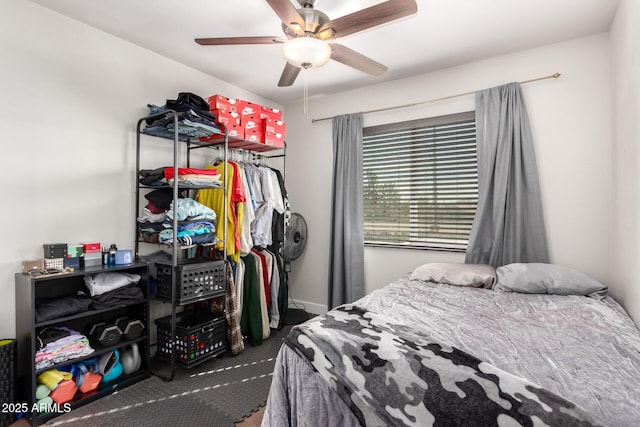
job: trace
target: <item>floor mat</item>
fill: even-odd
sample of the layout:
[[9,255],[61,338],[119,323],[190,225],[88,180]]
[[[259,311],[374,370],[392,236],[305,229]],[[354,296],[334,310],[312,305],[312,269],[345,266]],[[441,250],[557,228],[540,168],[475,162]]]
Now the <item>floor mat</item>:
[[155,376],[48,421],[47,425],[75,427],[84,426],[133,426],[138,427],[170,425],[175,426],[195,426],[228,427],[248,416],[266,402],[275,360],[283,339],[291,327],[286,327],[279,331],[271,331],[272,335],[259,346],[253,347],[245,342],[245,350],[237,356],[228,355],[208,361],[189,370],[178,368],[175,377],[170,383]]

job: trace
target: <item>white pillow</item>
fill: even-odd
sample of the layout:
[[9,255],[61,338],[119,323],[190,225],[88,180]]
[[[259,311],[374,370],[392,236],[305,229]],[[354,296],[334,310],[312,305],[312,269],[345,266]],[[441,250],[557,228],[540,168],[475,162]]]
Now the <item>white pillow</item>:
[[410,275],[411,279],[448,284],[450,285],[476,287],[492,288],[496,280],[496,271],[494,267],[489,265],[481,264],[447,263],[427,263],[416,268]]
[[570,295],[581,295],[596,298],[604,298],[608,292],[608,287],[586,274],[568,267],[553,264],[539,263],[513,263],[496,268],[497,280],[494,290],[499,290],[524,293]]

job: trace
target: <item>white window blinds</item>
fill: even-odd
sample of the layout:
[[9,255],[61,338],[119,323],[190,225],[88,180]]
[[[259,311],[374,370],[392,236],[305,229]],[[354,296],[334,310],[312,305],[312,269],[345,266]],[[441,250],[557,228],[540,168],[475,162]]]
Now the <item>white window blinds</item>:
[[365,244],[376,245],[464,251],[466,247],[477,204],[477,169],[475,119],[474,112],[458,114],[365,128],[363,132],[364,226]]

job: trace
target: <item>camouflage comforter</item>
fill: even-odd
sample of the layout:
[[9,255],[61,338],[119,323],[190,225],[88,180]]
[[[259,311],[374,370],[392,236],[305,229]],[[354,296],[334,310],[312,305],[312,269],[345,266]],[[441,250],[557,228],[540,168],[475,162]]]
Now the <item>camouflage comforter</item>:
[[356,418],[358,423],[364,426],[424,425],[505,426],[539,426],[543,425],[582,426],[602,425],[598,420],[571,402],[522,378],[510,374],[459,349],[437,342],[414,328],[410,328],[383,315],[352,305],[344,305],[293,329],[285,341],[286,345],[309,362],[328,388],[335,392]]

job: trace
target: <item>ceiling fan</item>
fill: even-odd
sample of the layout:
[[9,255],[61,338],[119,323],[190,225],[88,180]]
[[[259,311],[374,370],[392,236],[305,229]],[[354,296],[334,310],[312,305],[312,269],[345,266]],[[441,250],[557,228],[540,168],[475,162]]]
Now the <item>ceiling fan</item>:
[[269,36],[196,38],[195,42],[201,45],[227,45],[284,43],[283,53],[287,62],[278,83],[280,87],[292,85],[301,70],[320,66],[332,59],[369,74],[376,76],[385,73],[387,67],[343,45],[335,43],[327,43],[326,40],[342,37],[416,13],[417,7],[415,0],[389,0],[333,20],[322,12],[314,8],[315,0],[297,0],[301,7],[297,10],[289,0],[265,0],[282,21],[282,26],[286,39]]

